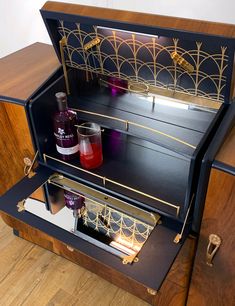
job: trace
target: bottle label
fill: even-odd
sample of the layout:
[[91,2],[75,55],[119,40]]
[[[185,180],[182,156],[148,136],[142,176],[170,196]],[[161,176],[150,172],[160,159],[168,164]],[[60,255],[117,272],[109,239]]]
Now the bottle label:
[[71,155],[77,153],[79,150],[79,144],[75,145],[76,146],[66,148],[62,147],[61,147],[56,144],[56,148],[59,153],[65,155]]
[[73,134],[68,134],[66,135],[64,131],[64,129],[58,128],[58,133],[54,133],[55,137],[59,140],[74,140],[72,139],[76,136]]
[[84,205],[84,197],[76,195],[70,192],[65,190],[64,192],[64,196],[66,207],[68,207],[70,209],[81,209]]

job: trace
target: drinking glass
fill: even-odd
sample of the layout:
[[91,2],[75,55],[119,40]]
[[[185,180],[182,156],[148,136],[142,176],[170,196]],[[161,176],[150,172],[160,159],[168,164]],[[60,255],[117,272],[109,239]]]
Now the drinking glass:
[[102,164],[103,160],[102,147],[101,133],[101,129],[99,125],[95,123],[90,122],[86,122],[78,126],[77,133],[78,131],[78,137],[80,152],[80,162],[83,168],[88,169],[93,169],[98,167]]

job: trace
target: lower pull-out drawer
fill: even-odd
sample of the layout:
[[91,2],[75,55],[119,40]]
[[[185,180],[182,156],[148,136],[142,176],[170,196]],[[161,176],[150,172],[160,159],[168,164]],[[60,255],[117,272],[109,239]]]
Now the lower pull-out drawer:
[[[174,239],[180,230],[180,225],[164,216],[160,216],[149,211],[145,211],[84,185],[53,173],[45,167],[39,167],[35,176],[30,179],[26,177],[16,185],[1,198],[0,207],[4,220],[19,232],[22,237],[39,244],[78,263],[117,285],[153,304],[157,304],[162,297],[163,292],[170,291],[162,304],[169,305],[171,300],[179,299],[177,306],[183,304],[186,294],[194,243],[194,239],[187,239],[186,243],[179,256],[177,255],[183,243],[174,243]],[[83,196],[86,209],[81,215],[75,214],[65,206],[65,202],[61,202],[61,196],[56,197],[63,189]],[[27,199],[36,189],[44,186],[46,203],[33,199]],[[178,257],[172,269],[170,269],[176,257]],[[41,232],[44,239],[38,239]],[[28,228],[25,235],[23,227]],[[50,245],[44,241],[51,241]]]

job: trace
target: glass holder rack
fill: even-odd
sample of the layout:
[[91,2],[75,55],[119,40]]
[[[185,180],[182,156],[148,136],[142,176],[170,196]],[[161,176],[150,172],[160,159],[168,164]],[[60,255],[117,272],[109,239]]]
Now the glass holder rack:
[[137,256],[146,241],[154,228],[158,224],[160,217],[157,213],[148,212],[102,193],[97,191],[82,184],[75,182],[60,175],[55,174],[49,178],[48,183],[59,188],[70,192],[84,198],[84,202],[85,206],[80,215],[76,217],[74,229],[73,233],[79,237],[121,258],[123,264],[131,264],[134,262],[139,262]]

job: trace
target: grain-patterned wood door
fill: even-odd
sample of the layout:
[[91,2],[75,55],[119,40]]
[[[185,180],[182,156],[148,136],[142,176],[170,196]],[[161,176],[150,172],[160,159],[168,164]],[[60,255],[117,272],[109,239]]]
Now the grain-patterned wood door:
[[[212,169],[203,217],[197,252],[194,266],[187,305],[190,306],[226,306],[231,306],[235,305],[235,176],[216,169]],[[211,267],[206,264],[206,255],[208,243],[208,238],[210,234],[216,234],[223,240],[212,262],[213,266]]]
[[19,180],[24,176],[24,163],[23,161],[24,157],[28,157],[32,159],[34,152],[27,120],[25,110],[23,106],[11,103],[4,102],[0,100],[0,128],[1,132],[0,143],[0,195],[10,188]]

